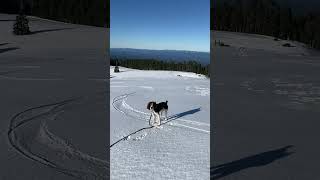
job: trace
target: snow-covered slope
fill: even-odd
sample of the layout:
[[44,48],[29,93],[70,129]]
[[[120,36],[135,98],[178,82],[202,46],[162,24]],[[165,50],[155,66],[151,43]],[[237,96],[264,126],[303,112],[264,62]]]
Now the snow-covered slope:
[[[214,160],[211,174],[213,179],[226,180],[236,179],[241,180],[269,180],[298,179],[320,179],[318,164],[320,159],[315,158],[320,150],[320,143],[314,143],[320,135],[319,127],[320,97],[320,54],[315,50],[305,48],[303,44],[283,40],[275,41],[272,37],[252,34],[225,32],[211,32],[212,51],[214,82],[214,119],[213,133],[214,151]],[[230,47],[214,46],[215,39],[230,45]],[[287,41],[296,47],[282,47]]]
[[[167,71],[146,71],[131,69],[120,67],[120,73],[113,73],[114,67],[111,67],[110,95],[111,97],[111,147],[110,151],[111,159],[111,179],[191,179],[209,179],[210,173],[210,146],[210,95],[209,90],[211,81],[203,76],[192,73]],[[160,102],[168,100],[169,111],[168,114],[169,118],[167,122],[163,120],[160,128],[151,128],[148,123],[150,113],[146,108],[147,102],[152,101]]]
[[[309,55],[310,51],[304,44],[299,42],[286,40],[274,40],[274,37],[262,35],[242,33],[232,32],[220,31],[216,31],[212,33],[214,40],[211,41],[212,44],[216,41],[219,42],[219,41],[231,46],[231,48],[236,48],[236,51],[232,52],[240,52],[237,54],[244,54],[246,55],[255,54],[259,51],[263,51],[268,53],[272,53],[290,55]],[[283,45],[287,43],[291,44],[294,47],[284,47]]]
[[116,76],[118,80],[119,79],[134,79],[138,78],[159,79],[168,79],[166,78],[175,79],[179,79],[183,78],[183,79],[187,78],[198,79],[208,79],[203,75],[189,72],[173,71],[165,71],[159,70],[149,71],[133,69],[122,67],[120,67],[120,69],[121,73],[114,73],[114,68],[112,65],[110,71],[111,77]]
[[31,34],[24,36],[15,36],[11,31],[17,15],[0,14],[0,100],[0,158],[0,180],[8,179],[12,180],[21,179],[67,180],[74,179],[108,179],[109,163],[107,159],[109,153],[106,149],[106,144],[109,137],[107,133],[108,113],[105,104],[105,99],[108,93],[106,84],[106,73],[108,52],[106,52],[109,29],[62,23],[34,17],[29,17]]

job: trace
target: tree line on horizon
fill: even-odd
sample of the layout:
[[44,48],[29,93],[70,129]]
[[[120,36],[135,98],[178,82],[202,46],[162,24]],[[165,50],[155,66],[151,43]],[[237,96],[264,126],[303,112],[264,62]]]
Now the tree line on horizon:
[[250,33],[266,35],[275,37],[277,39],[281,39],[297,41],[307,44],[309,47],[313,48],[320,49],[320,13],[309,12],[304,14],[296,13],[289,7],[285,7],[281,6],[272,0],[232,0],[228,1],[212,3],[211,10],[211,30],[231,31],[234,32]]
[[20,13],[20,2],[23,2],[23,12],[28,15],[32,15],[48,19],[60,21],[70,23],[80,24],[93,26],[104,27],[110,27],[110,20],[109,16],[110,12],[110,0],[22,0],[2,0],[5,2],[1,2],[0,12],[14,14]]
[[152,59],[125,59],[111,58],[110,61],[110,65],[113,66],[119,66],[136,69],[143,70],[162,70],[175,71],[194,72],[194,73],[206,75],[207,77],[211,77],[209,71],[210,65],[203,65],[195,61],[185,61],[181,62],[167,61]]

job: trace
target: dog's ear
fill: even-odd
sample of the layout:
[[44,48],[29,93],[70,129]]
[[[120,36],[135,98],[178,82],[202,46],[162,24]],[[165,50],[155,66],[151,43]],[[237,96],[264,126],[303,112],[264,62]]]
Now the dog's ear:
[[166,105],[168,103],[167,99],[166,101]]

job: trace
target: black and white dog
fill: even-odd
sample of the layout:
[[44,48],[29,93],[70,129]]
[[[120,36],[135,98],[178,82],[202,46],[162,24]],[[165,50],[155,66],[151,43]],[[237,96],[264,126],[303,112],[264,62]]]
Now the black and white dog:
[[[151,115],[149,121],[149,125],[150,125],[155,126],[160,126],[161,124],[160,117],[164,112],[165,114],[165,120],[167,120],[168,103],[168,101],[159,103],[157,104],[156,102],[152,101],[147,104],[147,109],[151,111]],[[154,121],[153,125],[151,123],[151,119],[153,116]]]

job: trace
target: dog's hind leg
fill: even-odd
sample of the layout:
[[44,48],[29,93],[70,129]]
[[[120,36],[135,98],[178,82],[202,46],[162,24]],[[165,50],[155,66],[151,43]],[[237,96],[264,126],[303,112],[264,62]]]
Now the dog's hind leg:
[[156,119],[155,117],[156,121],[155,124],[157,125],[155,126],[160,126],[161,125],[160,114],[159,113],[155,113],[156,115]]
[[165,118],[166,122],[168,119],[167,115],[168,111],[169,110],[165,110]]

